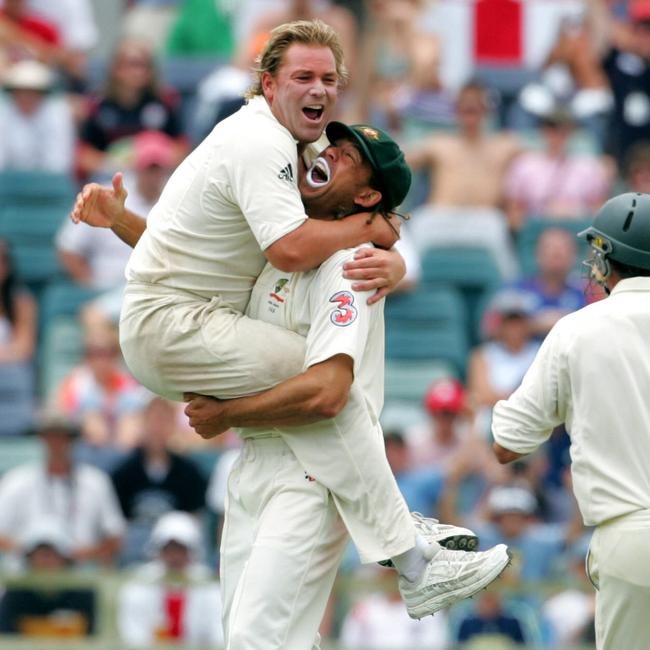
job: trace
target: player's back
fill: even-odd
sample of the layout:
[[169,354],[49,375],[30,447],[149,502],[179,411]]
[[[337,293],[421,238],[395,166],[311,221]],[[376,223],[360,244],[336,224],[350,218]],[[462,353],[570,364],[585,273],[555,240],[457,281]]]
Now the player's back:
[[631,278],[619,283],[610,297],[567,316],[558,323],[563,342],[560,348],[565,356],[560,362],[560,388],[566,382],[570,387],[571,400],[566,417],[571,439],[575,491],[587,524],[595,524],[641,508],[650,509],[650,471],[647,461],[650,453],[650,278]]

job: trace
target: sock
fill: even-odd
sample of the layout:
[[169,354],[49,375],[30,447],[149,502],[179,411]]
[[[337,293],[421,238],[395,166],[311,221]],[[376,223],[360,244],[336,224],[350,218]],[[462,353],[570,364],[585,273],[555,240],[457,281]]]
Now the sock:
[[420,534],[416,535],[415,546],[411,549],[401,554],[391,558],[392,563],[400,575],[410,582],[418,582],[423,574],[426,567],[429,562],[437,553],[441,548],[437,543],[429,544]]

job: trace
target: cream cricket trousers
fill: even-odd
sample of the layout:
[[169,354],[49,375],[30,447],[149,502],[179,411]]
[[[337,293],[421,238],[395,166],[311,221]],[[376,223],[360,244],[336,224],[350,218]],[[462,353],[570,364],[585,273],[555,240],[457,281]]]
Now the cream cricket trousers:
[[224,611],[225,650],[309,650],[318,647],[318,631],[348,537],[329,491],[306,474],[301,465],[281,437],[245,440],[241,454],[229,477],[221,549],[221,583]]
[[[265,322],[249,318],[223,305],[218,297],[205,301],[167,289],[129,283],[126,288],[120,323],[120,342],[126,363],[135,377],[150,390],[171,399],[181,400],[183,392],[194,392],[226,399],[257,393],[301,373],[303,369],[305,342],[298,334]],[[284,428],[281,433],[305,472],[331,492],[336,506],[358,550],[362,562],[374,562],[393,557],[413,548],[416,534],[410,514],[386,459],[382,433],[378,422],[372,420],[361,391],[353,384],[348,403],[345,408],[345,426],[341,426],[341,418],[302,427]]]
[[587,564],[589,576],[597,589],[595,624],[597,650],[647,650],[650,645],[650,510],[645,510],[601,524],[596,528],[591,541]]

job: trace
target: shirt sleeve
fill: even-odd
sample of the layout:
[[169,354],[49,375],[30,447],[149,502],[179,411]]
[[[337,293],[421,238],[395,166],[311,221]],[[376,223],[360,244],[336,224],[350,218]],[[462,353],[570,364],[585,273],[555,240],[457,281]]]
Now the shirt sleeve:
[[232,156],[229,160],[231,187],[234,202],[239,205],[261,249],[265,250],[276,241],[303,224],[307,218],[297,185],[299,171],[298,166],[297,146],[289,136],[278,132],[274,129],[268,129],[270,133],[261,133],[258,127],[252,133],[244,136],[237,145],[232,144]]
[[352,281],[342,278],[342,263],[351,256],[350,251],[341,251],[324,262],[315,273],[309,292],[309,308],[311,325],[306,341],[305,369],[313,365],[339,354],[349,355],[354,363],[355,376],[365,349],[371,321],[383,308],[383,302],[370,306],[367,303],[369,292],[356,292],[351,289]]
[[492,432],[495,441],[504,448],[522,454],[527,454],[534,451],[549,438],[554,428],[565,421],[568,398],[566,394],[566,374],[563,369],[562,334],[564,319],[561,319],[554,327],[544,341],[519,387],[507,400],[500,400],[494,407],[492,419]]

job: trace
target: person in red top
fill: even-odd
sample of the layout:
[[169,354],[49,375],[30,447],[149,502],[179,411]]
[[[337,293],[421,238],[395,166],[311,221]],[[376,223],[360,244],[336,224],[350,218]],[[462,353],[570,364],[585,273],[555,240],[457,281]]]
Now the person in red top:
[[7,58],[14,61],[25,58],[37,58],[46,62],[51,62],[53,58],[57,58],[57,52],[61,46],[61,37],[55,25],[35,14],[30,11],[26,0],[4,0],[4,4],[0,11],[0,45],[5,51]]

